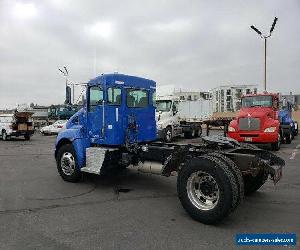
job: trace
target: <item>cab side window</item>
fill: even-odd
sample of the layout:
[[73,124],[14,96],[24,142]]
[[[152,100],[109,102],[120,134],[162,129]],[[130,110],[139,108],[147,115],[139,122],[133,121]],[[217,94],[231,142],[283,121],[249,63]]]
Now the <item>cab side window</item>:
[[138,89],[127,89],[127,94],[126,99],[127,105],[128,107],[139,108],[145,107],[149,105],[148,92],[149,91]]
[[108,89],[108,93],[107,91],[108,97],[108,104],[113,105],[121,105],[121,99],[122,101],[121,94],[121,89],[119,88],[111,87],[109,88]]
[[89,103],[88,108],[89,106],[89,111],[94,111],[96,110],[96,106],[101,105],[102,105],[103,101],[103,90],[99,87],[91,87],[89,91]]

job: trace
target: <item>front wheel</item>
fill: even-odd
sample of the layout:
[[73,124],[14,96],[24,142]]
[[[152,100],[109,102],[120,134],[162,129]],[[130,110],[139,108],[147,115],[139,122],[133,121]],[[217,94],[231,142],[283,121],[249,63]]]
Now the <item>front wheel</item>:
[[290,132],[285,135],[285,140],[286,144],[291,144],[292,140],[292,133],[293,132],[289,131]]
[[165,142],[169,142],[167,143],[171,142],[173,137],[172,136],[172,128],[168,126],[165,130],[165,134],[164,138]]
[[200,126],[196,131],[196,137],[201,137],[202,133],[202,127]]
[[298,134],[298,124],[296,121],[295,123],[294,127],[295,125],[294,130],[294,136],[297,136]]
[[281,138],[280,134],[278,134],[278,138],[277,142],[271,144],[271,147],[272,151],[279,151],[280,150],[281,142]]
[[2,134],[2,139],[3,141],[7,141],[8,137],[6,131],[3,131]]
[[70,182],[78,182],[81,178],[81,172],[79,169],[74,149],[73,148],[72,144],[65,144],[59,148],[56,159],[57,163],[57,168],[59,173],[63,180]]

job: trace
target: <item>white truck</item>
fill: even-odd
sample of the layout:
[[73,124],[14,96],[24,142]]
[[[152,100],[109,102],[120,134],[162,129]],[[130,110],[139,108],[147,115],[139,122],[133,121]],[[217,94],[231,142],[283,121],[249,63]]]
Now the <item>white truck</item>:
[[0,114],[0,137],[1,137],[3,141],[5,141],[9,139],[13,136],[17,137],[22,136],[24,136],[25,140],[30,140],[30,138],[33,134],[34,133],[32,117],[33,112],[13,112],[15,113],[5,114]]
[[163,140],[167,142],[171,142],[173,138],[184,135],[185,138],[191,138],[200,136],[202,133],[202,125],[205,121],[210,119],[213,114],[212,101],[201,98],[197,100],[179,100],[179,97],[171,95],[167,95],[163,96],[156,96],[156,118],[157,130],[158,138]]

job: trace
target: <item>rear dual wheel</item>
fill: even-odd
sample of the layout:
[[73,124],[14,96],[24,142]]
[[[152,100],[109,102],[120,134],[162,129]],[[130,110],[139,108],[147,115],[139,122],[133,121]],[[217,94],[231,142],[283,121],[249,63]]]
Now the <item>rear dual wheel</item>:
[[243,196],[243,182],[242,178],[237,176],[237,173],[227,161],[227,157],[221,157],[218,155],[207,155],[191,159],[185,163],[181,170],[179,171],[177,183],[177,190],[180,201],[182,205],[189,215],[196,220],[206,224],[215,224],[219,222],[227,216],[237,207]]

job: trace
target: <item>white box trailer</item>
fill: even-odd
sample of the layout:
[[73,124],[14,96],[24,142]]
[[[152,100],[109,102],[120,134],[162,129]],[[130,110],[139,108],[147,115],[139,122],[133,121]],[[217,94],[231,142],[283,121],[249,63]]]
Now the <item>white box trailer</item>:
[[178,111],[179,119],[180,121],[191,122],[202,122],[211,118],[213,114],[213,109],[212,100],[198,99],[200,100],[188,101],[180,101],[178,104]]

